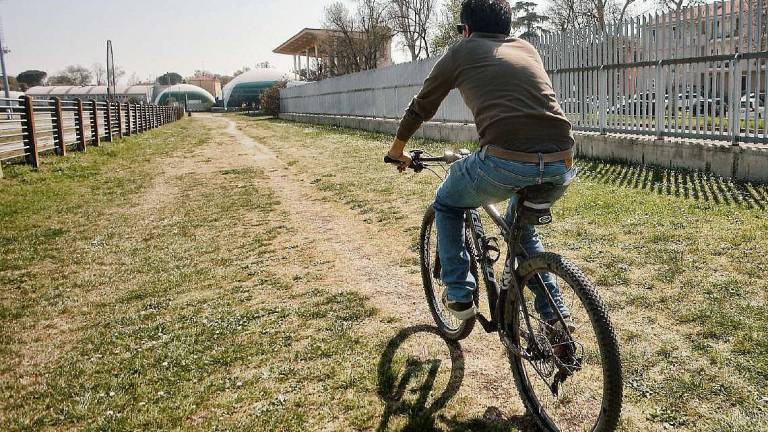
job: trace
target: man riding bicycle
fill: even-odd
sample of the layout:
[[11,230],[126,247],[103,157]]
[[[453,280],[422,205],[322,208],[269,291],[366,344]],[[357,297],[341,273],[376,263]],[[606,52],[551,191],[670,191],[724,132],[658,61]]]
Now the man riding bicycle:
[[[463,321],[477,314],[472,295],[478,284],[470,272],[470,257],[465,245],[464,215],[466,210],[510,199],[506,218],[511,221],[517,197],[515,192],[527,186],[544,183],[568,185],[575,175],[572,156],[573,139],[570,124],[558,103],[550,80],[534,47],[524,40],[508,36],[511,29],[511,9],[507,0],[463,0],[460,14],[461,24],[456,27],[465,38],[446,52],[436,64],[405,112],[388,156],[400,161],[399,169],[403,170],[411,164],[411,157],[404,150],[407,142],[423,122],[433,117],[442,101],[452,89],[457,88],[473,114],[479,136],[479,151],[453,164],[449,175],[438,189],[434,203],[442,281],[447,287],[442,300],[446,309]],[[533,280],[529,285],[535,295],[535,308],[544,322],[554,322],[557,317],[539,283]],[[523,249],[530,255],[543,252],[544,248],[533,226],[524,226],[521,241]],[[555,279],[549,274],[542,274],[542,279],[563,317],[568,321],[570,313],[563,300]]]

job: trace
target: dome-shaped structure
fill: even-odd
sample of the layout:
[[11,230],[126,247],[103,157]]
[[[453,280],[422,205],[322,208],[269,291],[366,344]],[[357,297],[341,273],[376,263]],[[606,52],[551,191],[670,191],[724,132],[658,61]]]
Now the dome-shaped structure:
[[266,89],[272,87],[277,81],[294,81],[300,78],[295,74],[271,68],[258,68],[242,73],[226,84],[222,90],[224,103],[225,108],[230,107],[236,107],[253,104],[258,105],[261,93]]
[[176,84],[167,87],[160,91],[155,98],[154,103],[160,105],[166,105],[170,99],[182,105],[185,105],[189,111],[207,111],[215,103],[215,99],[209,92],[202,88],[191,84]]

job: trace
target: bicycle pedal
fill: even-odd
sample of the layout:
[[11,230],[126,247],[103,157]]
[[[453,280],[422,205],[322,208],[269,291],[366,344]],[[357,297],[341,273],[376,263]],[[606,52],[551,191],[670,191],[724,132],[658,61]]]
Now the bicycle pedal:
[[493,333],[498,331],[498,324],[494,321],[489,321],[486,317],[479,313],[475,316],[480,323],[484,330],[488,333]]

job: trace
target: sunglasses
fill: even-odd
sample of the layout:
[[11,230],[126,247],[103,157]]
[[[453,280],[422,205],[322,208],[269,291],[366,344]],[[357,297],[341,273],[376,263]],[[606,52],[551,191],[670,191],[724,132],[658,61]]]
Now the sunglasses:
[[466,24],[458,24],[456,25],[456,29],[458,33],[459,34],[463,34],[465,30],[466,26]]

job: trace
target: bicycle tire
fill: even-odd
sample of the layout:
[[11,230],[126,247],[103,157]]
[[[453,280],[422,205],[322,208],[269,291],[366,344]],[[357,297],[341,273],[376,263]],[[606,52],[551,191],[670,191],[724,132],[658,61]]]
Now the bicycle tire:
[[[430,257],[430,246],[435,236],[433,227],[436,213],[431,205],[425,213],[420,230],[419,243],[420,265],[424,290],[428,305],[431,313],[440,333],[448,339],[453,340],[460,340],[466,338],[472,331],[476,322],[476,317],[468,318],[453,328],[440,314],[441,300],[435,292],[434,287]],[[466,246],[470,254],[470,270],[476,281],[478,280],[477,264],[471,243],[471,237],[467,231],[465,238]],[[473,293],[473,301],[477,307],[479,296],[479,285]]]
[[[597,432],[614,432],[618,425],[621,412],[623,392],[622,372],[620,354],[617,340],[605,306],[598,294],[594,286],[576,265],[555,253],[540,253],[519,264],[519,272],[524,278],[535,273],[549,272],[567,282],[574,290],[589,318],[599,350],[602,364],[603,388],[599,412],[590,431]],[[540,403],[524,369],[525,360],[508,351],[508,357],[520,397],[529,413],[543,430],[549,432],[560,432],[561,430],[550,417]],[[504,319],[503,325],[509,330],[508,334],[514,343],[519,341],[520,332],[517,296],[510,294],[505,302]]]

